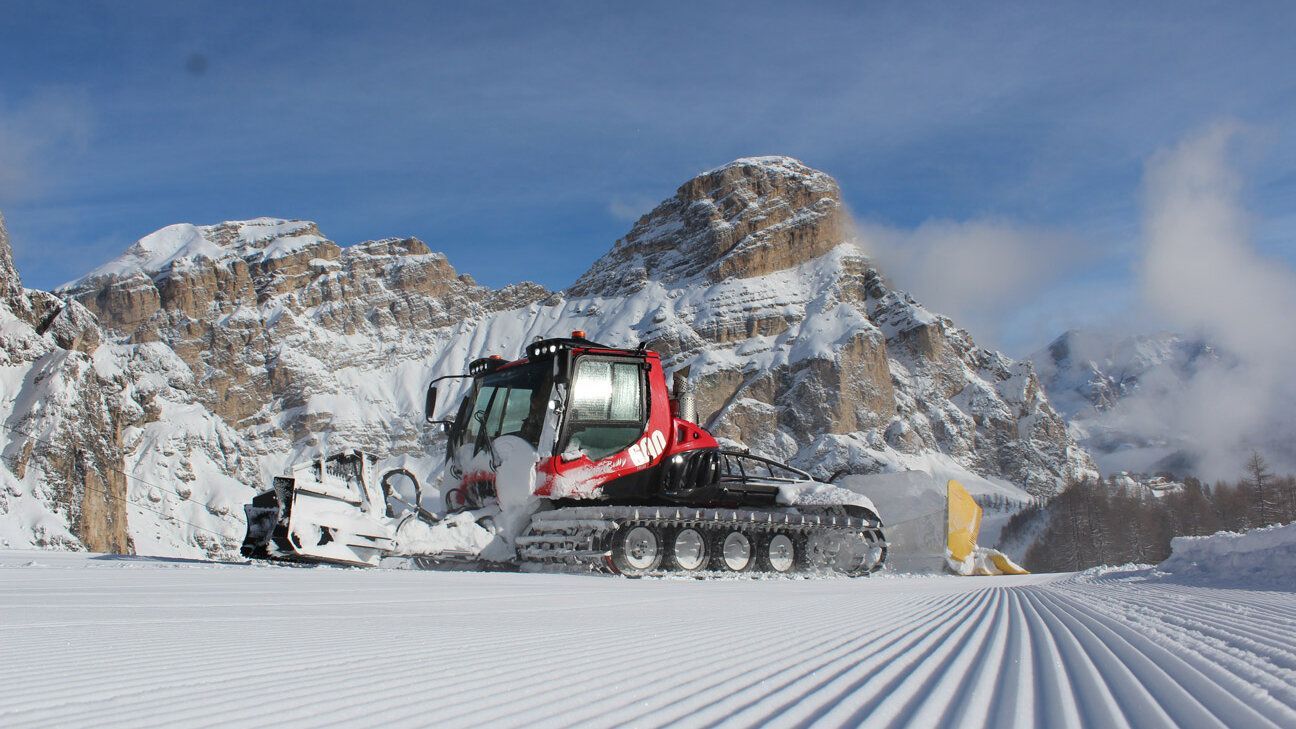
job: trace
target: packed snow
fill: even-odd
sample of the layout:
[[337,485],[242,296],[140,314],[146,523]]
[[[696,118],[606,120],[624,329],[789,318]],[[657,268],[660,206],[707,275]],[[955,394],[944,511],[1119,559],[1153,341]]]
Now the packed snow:
[[6,727],[283,725],[460,726],[747,726],[1240,727],[1296,727],[1296,595],[1289,591],[1208,588],[1134,568],[1067,575],[837,579],[627,579],[579,575],[283,567],[49,552],[0,551],[0,645],[0,724]]
[[878,507],[866,496],[838,486],[810,481],[799,481],[779,484],[777,503],[792,506],[828,506],[842,504],[857,506],[876,514]]
[[1242,533],[1222,532],[1210,536],[1190,537],[1176,537],[1171,541],[1172,555],[1158,567],[1161,571],[1181,577],[1219,582],[1266,583],[1289,589],[1296,588],[1296,523],[1253,529]]

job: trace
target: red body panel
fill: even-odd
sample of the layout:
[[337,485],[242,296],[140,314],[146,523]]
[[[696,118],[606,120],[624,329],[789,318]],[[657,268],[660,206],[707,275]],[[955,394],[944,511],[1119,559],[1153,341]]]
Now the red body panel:
[[[628,448],[597,461],[584,456],[567,462],[560,455],[543,459],[536,469],[540,478],[534,494],[547,498],[598,498],[601,487],[608,482],[652,468],[676,453],[703,448],[715,448],[719,445],[710,434],[698,426],[673,416],[665,374],[657,352],[647,352],[644,357],[648,366],[649,415],[644,432],[638,440]],[[592,354],[628,354],[628,350],[576,350]]]

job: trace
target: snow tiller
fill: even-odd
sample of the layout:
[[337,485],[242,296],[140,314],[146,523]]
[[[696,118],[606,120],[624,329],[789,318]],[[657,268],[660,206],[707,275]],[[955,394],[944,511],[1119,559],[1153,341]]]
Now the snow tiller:
[[[242,552],[247,556],[374,565],[386,558],[408,558],[423,566],[458,563],[504,566],[546,565],[607,570],[627,575],[757,571],[784,573],[829,571],[861,576],[881,568],[887,548],[879,516],[866,496],[812,479],[803,471],[743,452],[721,449],[716,439],[696,423],[686,377],[676,376],[673,400],[659,355],[643,348],[625,349],[595,344],[578,331],[570,337],[539,340],[526,347],[525,357],[512,362],[496,355],[472,361],[467,374],[438,378],[428,386],[425,420],[446,430],[447,441],[443,517],[422,509],[419,485],[406,470],[373,477],[367,456],[351,451],[300,465],[247,506],[249,528]],[[438,384],[455,378],[470,382],[453,418],[437,419]]]

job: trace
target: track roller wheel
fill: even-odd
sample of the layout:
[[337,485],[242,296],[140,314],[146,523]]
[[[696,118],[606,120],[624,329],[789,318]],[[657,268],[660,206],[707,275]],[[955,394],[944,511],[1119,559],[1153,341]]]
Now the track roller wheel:
[[865,569],[861,574],[870,574],[881,569],[885,561],[887,550],[885,541],[874,531],[868,531],[864,535],[867,550],[866,554]]
[[745,572],[753,570],[757,563],[757,555],[752,538],[742,531],[735,529],[719,533],[716,541],[715,560],[717,568],[730,572]]
[[654,527],[643,525],[628,525],[621,528],[616,534],[612,554],[612,565],[624,575],[636,576],[655,571],[662,563],[664,551],[660,532]]
[[874,563],[872,545],[862,533],[854,535],[844,536],[840,539],[840,548],[836,556],[834,567],[837,571],[853,576],[862,576],[871,573]]
[[668,569],[686,572],[695,572],[703,570],[708,566],[710,554],[709,544],[705,534],[696,528],[684,527],[674,532],[670,540],[670,544],[665,562]]
[[835,559],[834,568],[838,571],[854,577],[866,576],[880,569],[885,559],[886,551],[886,544],[873,530],[845,536],[841,540],[841,548]]
[[830,532],[822,531],[812,531],[800,541],[799,559],[803,569],[814,572],[820,572],[834,569],[837,561],[837,556],[841,548],[840,540]]
[[759,566],[760,570],[783,574],[791,572],[795,569],[798,563],[798,553],[794,541],[786,534],[776,533],[761,542],[759,553]]

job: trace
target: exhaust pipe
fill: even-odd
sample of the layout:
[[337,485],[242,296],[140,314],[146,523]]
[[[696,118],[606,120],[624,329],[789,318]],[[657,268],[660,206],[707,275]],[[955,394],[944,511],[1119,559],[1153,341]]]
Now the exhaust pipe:
[[691,368],[686,366],[673,372],[672,392],[676,401],[677,417],[689,422],[697,423],[695,399],[692,384],[689,378]]

